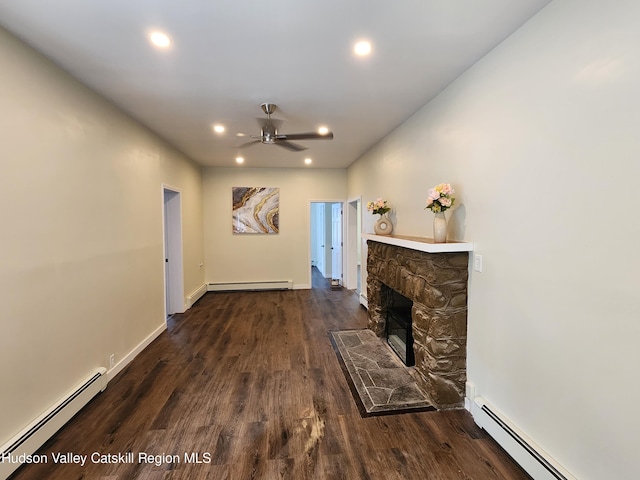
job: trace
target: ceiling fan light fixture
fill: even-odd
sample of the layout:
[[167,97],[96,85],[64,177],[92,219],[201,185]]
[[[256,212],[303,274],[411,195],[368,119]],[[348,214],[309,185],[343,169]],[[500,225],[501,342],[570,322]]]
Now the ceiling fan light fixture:
[[310,165],[312,163],[312,159],[310,158],[305,158],[304,162],[306,165]]
[[243,164],[244,162],[244,158],[240,156],[237,156],[235,160],[237,164]]
[[219,124],[215,124],[214,126],[213,124],[213,130],[217,133],[222,133],[225,131],[225,127],[223,125]]

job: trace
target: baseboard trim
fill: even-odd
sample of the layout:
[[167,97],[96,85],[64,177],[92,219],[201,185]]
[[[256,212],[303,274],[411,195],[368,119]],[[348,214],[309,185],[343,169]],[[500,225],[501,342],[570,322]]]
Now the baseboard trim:
[[293,289],[293,282],[290,280],[282,280],[278,281],[247,282],[230,282],[208,283],[207,288],[208,291],[249,291],[272,290],[289,290]]
[[116,376],[140,353],[161,334],[167,329],[166,321],[157,328],[124,357],[109,370],[107,372],[108,383]]

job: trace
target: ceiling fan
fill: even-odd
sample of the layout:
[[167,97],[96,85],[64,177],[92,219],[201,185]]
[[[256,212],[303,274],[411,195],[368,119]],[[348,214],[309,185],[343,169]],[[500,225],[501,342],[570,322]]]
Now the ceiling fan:
[[283,123],[279,120],[271,119],[271,115],[276,111],[278,105],[271,103],[264,103],[260,105],[267,117],[266,121],[261,122],[261,135],[251,135],[251,138],[255,138],[256,140],[246,143],[242,147],[249,146],[258,143],[278,145],[292,151],[300,151],[305,150],[308,148],[289,141],[292,140],[325,139],[333,139],[333,133],[328,131],[325,133],[312,132],[302,133],[286,134],[278,133],[278,127]]

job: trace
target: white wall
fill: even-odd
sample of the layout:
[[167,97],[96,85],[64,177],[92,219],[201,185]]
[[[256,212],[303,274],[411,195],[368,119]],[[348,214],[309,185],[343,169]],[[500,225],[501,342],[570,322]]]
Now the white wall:
[[[636,449],[640,427],[635,402],[640,396],[638,381],[640,324],[638,307],[640,260],[635,247],[639,238],[640,174],[640,1],[556,0],[348,169],[349,197],[362,194],[364,202],[383,195],[395,209],[396,234],[431,236],[432,213],[422,210],[429,187],[447,181],[457,189],[457,209],[453,211],[450,235],[473,242],[485,261],[483,273],[471,272],[468,325],[468,377],[482,395],[579,479],[640,479]],[[365,212],[365,231],[372,228],[373,217]]]
[[185,294],[204,284],[204,272],[197,266],[203,258],[201,169],[0,28],[0,133],[0,222],[2,229],[0,236],[0,289],[2,301],[0,348],[0,446],[100,366],[109,367],[108,358],[113,352],[118,363],[153,332],[164,326],[163,234],[162,229],[162,182],[181,189],[183,205],[184,278]]
[[[300,169],[212,168],[203,169],[204,209],[204,220],[206,279],[209,283],[269,281],[278,280],[292,280],[295,288],[310,288],[310,201],[340,200],[346,198],[346,170]],[[280,233],[271,235],[251,234],[233,234],[231,217],[232,203],[232,188],[244,186],[278,187],[280,191]],[[255,148],[271,148],[259,146]]]

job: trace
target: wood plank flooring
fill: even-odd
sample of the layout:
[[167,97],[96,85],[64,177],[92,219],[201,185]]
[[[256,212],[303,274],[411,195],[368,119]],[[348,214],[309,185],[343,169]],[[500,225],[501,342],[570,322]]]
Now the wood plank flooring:
[[[353,291],[329,289],[327,284],[313,290],[229,293],[208,293],[187,313],[170,318],[166,331],[145,350],[82,411],[39,451],[51,457],[53,453],[70,452],[80,455],[134,453],[135,462],[95,463],[89,458],[84,466],[68,464],[26,465],[16,472],[11,480],[43,479],[60,480],[87,479],[107,480],[342,479],[400,480],[418,479],[525,479],[530,478],[477,426],[466,411],[429,412],[362,418],[359,414],[327,335],[329,330],[365,328],[366,314]],[[140,462],[139,454],[164,455],[156,464]],[[179,461],[165,461],[169,455],[178,455]]]

